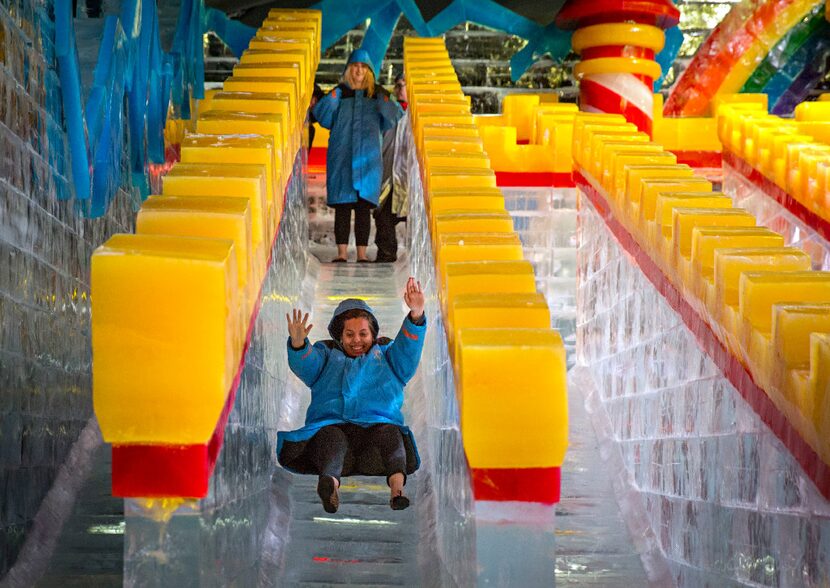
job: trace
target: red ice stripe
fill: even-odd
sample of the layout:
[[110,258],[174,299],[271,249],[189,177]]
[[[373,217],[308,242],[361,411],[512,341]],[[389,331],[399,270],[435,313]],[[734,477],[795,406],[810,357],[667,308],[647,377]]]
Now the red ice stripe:
[[730,151],[723,151],[723,161],[735,169],[742,175],[748,179],[766,194],[815,231],[826,240],[830,240],[830,221],[807,207],[736,154]]
[[473,487],[475,500],[533,502],[547,504],[559,503],[560,497],[560,491],[561,479],[559,466],[545,468],[472,468]]
[[695,168],[721,168],[723,160],[722,153],[717,151],[704,151],[682,150],[670,150],[676,156],[678,164],[686,164]]
[[581,80],[580,95],[585,104],[592,106],[603,112],[621,114],[641,131],[651,135],[652,121],[648,114],[629,102],[619,94],[589,78]]
[[503,187],[574,187],[573,177],[571,173],[537,172],[511,172],[495,171],[497,186]]
[[308,166],[315,168],[325,168],[327,161],[327,148],[323,147],[313,147],[309,150],[308,159]]
[[682,319],[701,347],[762,420],[784,444],[825,498],[830,499],[830,466],[822,461],[818,455],[775,405],[763,389],[756,384],[745,367],[723,344],[706,321],[702,319],[634,238],[612,213],[603,195],[593,187],[579,171],[574,172],[577,186],[593,204],[617,240],[644,274]]
[[[240,382],[255,323],[261,306],[262,282],[248,327],[241,361],[237,369],[227,399],[210,440],[205,444],[197,444],[176,446],[143,444],[112,445],[112,495],[120,497],[177,497],[200,498],[207,494],[209,481],[223,444],[225,427],[232,409]],[[282,216],[270,249],[266,267],[270,266],[273,248],[281,227]],[[287,193],[293,173],[283,194],[283,203],[287,202]]]

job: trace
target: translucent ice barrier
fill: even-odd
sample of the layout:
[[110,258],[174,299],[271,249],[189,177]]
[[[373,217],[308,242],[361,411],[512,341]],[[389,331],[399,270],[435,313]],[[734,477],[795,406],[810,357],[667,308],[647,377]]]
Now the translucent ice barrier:
[[550,310],[552,327],[558,331],[562,337],[568,357],[568,365],[573,366],[575,359],[576,333],[576,253],[577,249],[576,228],[577,212],[575,188],[555,187],[502,187],[505,207],[512,217],[515,230],[521,239],[524,256],[533,266],[537,289],[546,299]]
[[260,309],[253,331],[234,406],[225,429],[224,440],[206,497],[198,501],[125,499],[125,585],[173,585],[186,586],[257,585],[262,577],[269,578],[279,566],[287,521],[286,480],[278,471],[273,482],[277,429],[292,427],[301,421],[300,404],[300,384],[289,374],[285,349],[287,333],[284,317],[287,311],[308,296],[303,290],[306,271],[307,221],[302,157],[295,162],[293,181],[289,185],[281,226],[272,251],[272,260],[265,278]]
[[622,483],[618,497],[645,558],[650,560],[653,580],[667,565],[674,582],[680,586],[726,585],[767,586],[825,586],[830,580],[830,505],[817,491],[793,457],[698,346],[695,337],[617,241],[589,201],[583,197],[579,215],[580,246],[577,257],[578,277],[578,372],[589,375],[589,405],[608,426],[600,430],[609,455],[620,455],[622,459],[608,461],[609,468],[617,464],[616,476]]

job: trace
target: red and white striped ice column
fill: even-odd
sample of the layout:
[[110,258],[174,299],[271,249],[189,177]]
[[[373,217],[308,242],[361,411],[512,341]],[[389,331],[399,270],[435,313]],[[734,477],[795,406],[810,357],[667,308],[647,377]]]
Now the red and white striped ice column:
[[653,82],[661,76],[661,68],[654,58],[664,45],[664,30],[678,23],[680,13],[670,0],[569,0],[555,19],[558,27],[568,30],[575,30],[572,40],[573,50],[581,54],[582,60],[573,70],[580,83],[580,109],[589,112],[620,113],[644,132],[652,135],[653,103]]

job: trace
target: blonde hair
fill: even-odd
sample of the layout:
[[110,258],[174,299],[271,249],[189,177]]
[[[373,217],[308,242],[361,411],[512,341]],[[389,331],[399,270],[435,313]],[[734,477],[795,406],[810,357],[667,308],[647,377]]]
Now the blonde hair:
[[352,89],[363,89],[368,97],[373,97],[375,92],[375,86],[376,84],[374,75],[372,70],[367,64],[364,80],[365,88],[356,88],[355,83],[351,75],[351,64],[349,64],[346,69],[343,75],[343,80],[348,83]]

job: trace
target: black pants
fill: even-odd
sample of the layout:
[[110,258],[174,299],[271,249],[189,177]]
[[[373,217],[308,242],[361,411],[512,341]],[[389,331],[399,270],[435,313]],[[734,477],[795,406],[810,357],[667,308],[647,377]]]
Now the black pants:
[[357,246],[367,246],[371,227],[371,214],[372,204],[365,200],[359,198],[356,203],[338,204],[333,206],[335,210],[335,218],[334,227],[336,244],[341,245],[348,244],[350,231],[351,217],[351,211],[355,210],[355,241]]
[[389,194],[381,206],[374,213],[376,229],[375,242],[378,249],[377,260],[391,262],[397,260],[397,252],[398,244],[395,226],[404,219],[395,215],[392,211],[392,206],[393,194]]
[[319,474],[331,476],[339,480],[347,454],[353,459],[372,447],[378,448],[382,460],[386,477],[400,472],[406,480],[406,455],[402,436],[398,427],[388,424],[380,424],[365,428],[349,423],[325,426],[319,430],[310,441],[308,449],[313,462],[317,467]]

